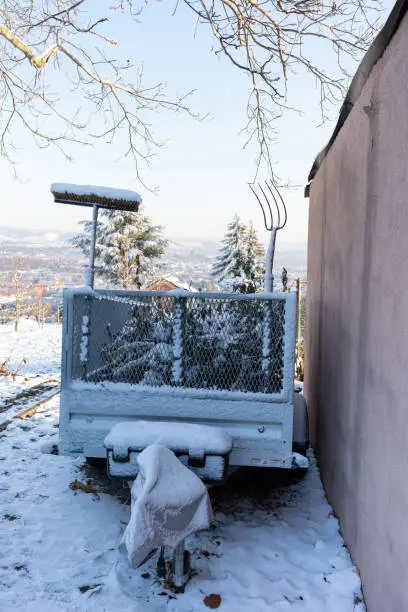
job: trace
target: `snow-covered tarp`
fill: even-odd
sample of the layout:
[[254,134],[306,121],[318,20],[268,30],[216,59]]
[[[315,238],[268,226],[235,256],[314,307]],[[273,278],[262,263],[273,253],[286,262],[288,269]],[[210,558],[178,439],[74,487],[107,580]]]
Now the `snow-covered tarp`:
[[198,453],[227,455],[231,450],[232,442],[230,435],[218,427],[214,427],[181,422],[159,421],[125,421],[115,425],[105,439],[105,447],[113,452],[115,456],[126,457],[129,449],[136,450],[143,449],[153,444],[159,444],[174,450]]
[[198,477],[181,463],[170,449],[158,444],[154,444],[146,448],[138,457],[139,473],[132,487],[132,496],[131,517],[121,542],[121,549],[126,550],[131,567],[138,567],[160,546],[174,547],[188,536],[209,527],[212,517],[211,505],[206,487]]

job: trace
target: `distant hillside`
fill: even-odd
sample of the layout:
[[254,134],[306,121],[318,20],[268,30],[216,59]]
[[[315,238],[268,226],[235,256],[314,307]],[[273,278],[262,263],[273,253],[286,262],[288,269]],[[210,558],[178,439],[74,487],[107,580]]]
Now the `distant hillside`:
[[38,249],[42,251],[46,250],[55,251],[63,250],[66,251],[69,246],[69,241],[73,233],[67,233],[56,230],[32,230],[25,228],[20,228],[0,226],[0,249],[8,251],[32,251]]
[[[73,234],[55,230],[31,230],[4,226],[0,226],[0,251],[11,253],[22,253],[27,254],[52,253],[77,260],[83,259],[83,255],[69,244]],[[201,278],[210,278],[212,265],[220,248],[220,241],[178,238],[170,240],[164,263],[169,271],[180,276],[186,280]],[[278,240],[276,249],[274,270],[276,277],[279,277],[283,266],[287,269],[290,277],[300,276],[304,278],[306,274],[307,258],[305,244],[289,244]]]
[[[212,264],[218,254],[221,242],[187,239],[179,239],[177,240],[171,240],[168,250],[168,256],[170,261],[181,260],[187,260],[193,263],[206,261],[208,264]],[[281,271],[282,267],[286,267],[291,276],[295,275],[305,277],[307,266],[307,244],[291,244],[278,241],[276,246],[274,270],[277,275]]]

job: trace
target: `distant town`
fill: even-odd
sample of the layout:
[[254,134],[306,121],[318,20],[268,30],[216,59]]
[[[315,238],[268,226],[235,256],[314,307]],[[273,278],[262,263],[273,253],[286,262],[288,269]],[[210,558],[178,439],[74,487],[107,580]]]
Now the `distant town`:
[[[20,315],[25,315],[37,319],[40,326],[45,322],[59,321],[61,317],[63,288],[83,285],[84,279],[84,270],[86,260],[82,253],[73,247],[70,242],[71,235],[59,232],[25,230],[7,227],[0,227],[0,324],[14,319],[17,306]],[[180,239],[170,241],[156,278],[151,279],[152,283],[166,277],[174,283],[180,282],[180,286],[207,291],[220,291],[211,276],[212,267],[220,246],[219,242]],[[280,277],[283,266],[288,270],[289,286],[299,277],[306,281],[306,247],[302,245],[277,245],[275,268],[276,288],[280,290]],[[96,280],[96,287],[106,286],[105,282]]]

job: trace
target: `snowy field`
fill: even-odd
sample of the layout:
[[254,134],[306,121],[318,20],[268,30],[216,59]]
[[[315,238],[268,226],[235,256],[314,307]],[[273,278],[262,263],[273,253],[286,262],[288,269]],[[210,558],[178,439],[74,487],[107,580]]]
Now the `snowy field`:
[[20,322],[19,331],[14,333],[14,322],[0,326],[0,365],[7,360],[6,367],[12,374],[5,376],[0,375],[0,406],[24,390],[50,379],[60,379],[61,346],[62,326],[55,324],[46,324],[43,329],[39,329],[38,324],[33,320],[22,318]]
[[[41,406],[39,413],[24,420],[15,419],[0,434],[0,608],[3,612],[150,612],[197,612],[209,609],[203,601],[220,603],[219,610],[227,612],[281,612],[300,610],[306,612],[364,612],[359,578],[340,535],[338,523],[327,503],[313,459],[308,475],[302,480],[288,482],[288,473],[265,470],[240,470],[231,476],[226,486],[212,488],[211,495],[215,516],[212,528],[190,538],[186,545],[191,552],[194,574],[184,593],[176,595],[155,577],[155,557],[138,570],[129,569],[127,560],[117,549],[130,515],[129,490],[120,483],[107,479],[103,470],[88,467],[83,458],[62,457],[57,455],[59,401],[57,396]],[[61,326],[48,326],[44,331],[31,327],[16,335],[7,325],[0,329],[0,355],[8,354],[16,365],[24,357],[27,361],[23,375],[30,379],[20,384],[32,384],[31,376],[55,377],[59,367]],[[2,381],[0,376],[0,394],[16,392],[11,381]],[[220,597],[205,599],[212,594]]]

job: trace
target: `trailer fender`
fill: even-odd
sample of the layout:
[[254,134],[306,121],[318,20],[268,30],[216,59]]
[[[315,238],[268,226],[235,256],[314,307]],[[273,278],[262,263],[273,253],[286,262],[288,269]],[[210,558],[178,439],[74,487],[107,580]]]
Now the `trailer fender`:
[[299,392],[295,392],[294,395],[293,428],[293,450],[305,456],[309,445],[309,437],[308,414],[306,401],[303,395]]

